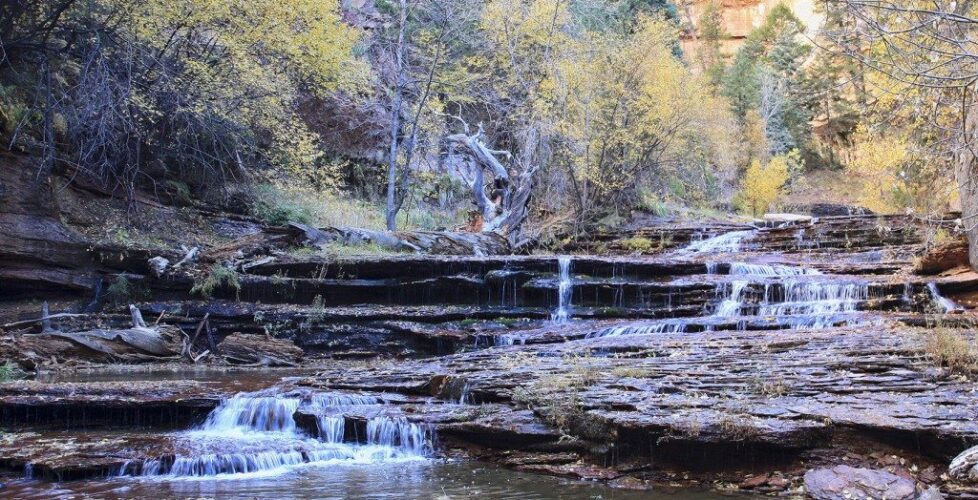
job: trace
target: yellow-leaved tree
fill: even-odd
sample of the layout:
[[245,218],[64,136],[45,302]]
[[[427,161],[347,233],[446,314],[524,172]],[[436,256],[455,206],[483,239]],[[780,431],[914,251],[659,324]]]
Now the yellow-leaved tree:
[[[122,158],[111,159],[109,167],[132,172],[146,151],[171,174],[199,186],[215,185],[228,176],[238,178],[254,165],[269,166],[297,174],[315,168],[321,155],[317,137],[296,112],[301,92],[321,95],[353,86],[368,76],[368,67],[354,55],[361,32],[342,21],[337,0],[144,0],[137,2],[118,0],[97,0],[100,8],[82,12],[79,17],[104,12],[107,19],[96,20],[116,29],[115,45],[94,44],[91,57],[114,80],[132,83],[123,94],[111,96],[111,101],[133,115],[136,123],[124,139],[127,144],[141,143],[138,156],[124,150]],[[83,75],[79,99],[96,100],[112,89],[101,75]],[[76,118],[77,141],[85,143],[108,134],[90,128],[99,124],[83,114]],[[81,151],[101,151],[104,147],[81,144]],[[125,23],[109,22],[114,18],[126,19]]]
[[763,164],[757,159],[753,160],[747,169],[741,181],[740,190],[737,196],[736,202],[740,210],[757,218],[762,215],[778,202],[784,193],[784,188],[789,179],[789,157],[785,155],[778,155],[771,158],[767,163]]
[[552,152],[555,164],[563,168],[570,181],[567,191],[573,194],[580,221],[611,210],[627,208],[635,203],[640,188],[660,189],[670,181],[679,186],[693,186],[692,193],[700,193],[733,169],[729,148],[734,122],[721,98],[714,95],[705,77],[693,74],[672,52],[679,33],[673,24],[657,17],[642,15],[630,33],[589,32],[567,39],[548,56],[553,61],[540,85],[540,98],[535,107],[536,115],[546,117],[549,129],[559,140]]

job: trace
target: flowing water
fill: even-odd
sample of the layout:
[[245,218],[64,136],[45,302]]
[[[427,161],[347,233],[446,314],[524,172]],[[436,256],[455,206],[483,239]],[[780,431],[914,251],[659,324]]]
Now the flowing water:
[[539,500],[550,499],[585,500],[597,499],[620,500],[719,500],[730,497],[704,491],[659,489],[651,491],[616,490],[600,483],[579,481],[517,472],[490,465],[466,461],[436,461],[385,463],[366,466],[354,464],[322,464],[295,468],[273,476],[254,475],[250,476],[176,480],[167,478],[116,478],[107,480],[52,483],[17,480],[9,484],[6,490],[0,490],[0,495],[25,500],[67,498],[204,498],[301,500],[324,499],[430,500],[445,499]]
[[[0,498],[83,498],[208,497],[231,498],[528,498],[631,498],[712,499],[720,495],[691,490],[642,492],[616,490],[604,485],[522,473],[491,465],[445,459],[434,430],[420,420],[424,416],[400,409],[406,395],[389,393],[317,392],[299,386],[290,376],[310,373],[273,371],[213,374],[190,371],[136,375],[122,372],[47,378],[51,382],[115,382],[141,378],[158,381],[193,379],[217,393],[228,395],[206,417],[175,432],[148,433],[152,447],[120,446],[110,450],[126,460],[120,467],[113,462],[112,478],[52,482],[15,478],[0,490]],[[797,232],[797,246],[810,253],[790,260],[783,253],[758,251],[763,229],[730,232],[694,242],[660,262],[635,261],[608,263],[591,258],[558,257],[555,281],[549,257],[540,267],[539,280],[516,283],[524,268],[490,270],[506,280],[500,295],[503,307],[533,307],[533,319],[520,320],[516,329],[505,325],[475,341],[472,350],[537,342],[581,341],[601,337],[729,330],[823,329],[839,326],[867,325],[882,321],[884,311],[913,311],[931,303],[946,313],[961,307],[941,294],[937,283],[890,281],[871,274],[846,274],[834,267],[809,255],[820,242],[805,240],[803,231]],[[474,403],[467,381],[463,381],[442,403],[465,405]],[[431,402],[414,396],[412,401],[426,407]],[[112,430],[128,438],[127,431]]]
[[705,253],[740,252],[743,248],[743,242],[755,234],[755,230],[744,230],[725,233],[698,241],[693,242],[682,251],[688,253]]
[[953,301],[943,296],[939,290],[936,283],[930,281],[927,286],[933,300],[936,305],[942,312],[947,313],[960,310],[960,306]]
[[[275,395],[273,389],[259,393],[239,394],[223,401],[198,428],[173,435],[176,451],[173,456],[126,463],[119,469],[119,475],[166,476],[175,478],[282,472],[291,468],[313,464],[348,463],[368,464],[425,460],[432,452],[432,435],[424,426],[407,421],[404,417],[382,414],[368,418],[363,437],[345,435],[346,417],[344,410],[361,405],[385,405],[379,399],[354,395],[318,395],[305,402],[299,397]],[[294,416],[302,403],[318,417],[318,435],[312,435],[298,428]]]
[[573,285],[571,277],[571,258],[566,256],[562,256],[558,258],[559,275],[558,290],[558,307],[551,316],[552,323],[561,324],[565,323],[569,320],[570,314],[571,302],[573,294]]

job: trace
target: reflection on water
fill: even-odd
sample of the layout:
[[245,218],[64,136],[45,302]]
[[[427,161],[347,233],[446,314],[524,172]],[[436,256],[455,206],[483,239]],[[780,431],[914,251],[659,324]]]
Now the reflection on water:
[[0,489],[0,497],[29,499],[116,498],[195,498],[199,497],[284,500],[293,499],[458,499],[464,498],[529,500],[538,499],[587,499],[714,500],[727,497],[714,493],[684,490],[627,491],[613,489],[601,483],[584,482],[512,471],[481,463],[429,461],[370,465],[335,465],[298,467],[278,475],[249,475],[226,479],[204,478],[114,478],[98,481],[84,481],[57,483],[19,480],[9,483],[6,489]]

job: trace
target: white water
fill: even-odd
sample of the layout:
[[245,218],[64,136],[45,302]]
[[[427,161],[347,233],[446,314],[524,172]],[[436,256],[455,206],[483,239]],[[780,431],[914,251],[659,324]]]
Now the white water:
[[804,267],[779,265],[768,265],[739,262],[732,262],[730,266],[729,274],[733,275],[746,276],[776,277],[783,276],[814,275],[818,275],[822,274],[818,270]]
[[956,311],[961,309],[959,305],[952,300],[945,297],[941,294],[935,282],[928,282],[927,287],[935,304],[945,313]]
[[[178,453],[171,458],[162,458],[144,461],[140,471],[143,476],[165,476],[169,478],[252,475],[256,473],[281,473],[297,466],[351,463],[366,464],[391,461],[420,460],[432,453],[432,434],[424,425],[410,422],[402,416],[380,415],[367,418],[365,434],[358,444],[351,441],[346,434],[346,417],[343,412],[357,406],[374,405],[383,407],[387,403],[379,396],[335,393],[314,396],[308,403],[310,412],[317,415],[318,437],[310,436],[298,429],[294,417],[302,402],[299,398],[248,394],[239,394],[222,402],[198,428],[175,435]],[[120,475],[132,473],[136,468],[127,463],[119,470]]]
[[743,241],[754,234],[755,230],[745,230],[724,233],[707,239],[692,242],[681,251],[688,253],[709,253],[732,252],[737,252],[741,251]]
[[570,273],[571,267],[571,261],[570,257],[564,256],[558,257],[559,274],[558,295],[558,306],[551,316],[551,322],[558,324],[562,324],[567,323],[570,317],[570,311],[573,292],[573,286]]
[[[862,324],[867,320],[858,313],[859,304],[869,299],[869,282],[860,279],[833,280],[815,269],[794,266],[757,264],[736,262],[729,264],[729,275],[737,278],[717,284],[716,299],[711,313],[707,312],[699,321],[698,327],[709,330],[734,318],[738,329],[746,329],[748,321],[776,324],[783,328],[806,328],[821,329],[843,324]],[[696,319],[684,319],[634,323],[604,329],[589,333],[586,337],[595,337],[683,332],[696,323]],[[716,275],[720,267],[714,263],[707,263],[707,273]]]
[[686,323],[680,321],[671,320],[653,323],[639,324],[633,324],[611,327],[588,333],[585,338],[607,337],[633,335],[643,335],[669,333],[681,333],[685,331]]

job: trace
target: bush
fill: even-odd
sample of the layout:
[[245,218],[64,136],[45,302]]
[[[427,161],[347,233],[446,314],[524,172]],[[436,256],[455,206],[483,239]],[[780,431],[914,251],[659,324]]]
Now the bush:
[[237,272],[233,269],[224,266],[220,264],[214,264],[211,268],[209,274],[201,281],[195,283],[191,290],[191,294],[198,294],[205,298],[211,298],[215,290],[222,286],[226,286],[235,289],[236,294],[240,293],[241,286],[240,279]]
[[9,361],[4,361],[0,366],[0,382],[4,382],[16,379],[20,371],[16,366]]
[[620,243],[629,251],[640,253],[645,253],[650,251],[653,247],[652,241],[647,238],[639,237],[634,237],[632,238],[625,239]]
[[938,326],[930,331],[925,343],[925,351],[927,355],[936,365],[946,368],[953,373],[968,374],[978,370],[978,352],[969,340],[952,328]]
[[269,185],[263,185],[256,189],[256,198],[251,207],[251,214],[269,224],[281,226],[293,222],[308,224],[312,222],[312,217],[308,209],[293,202],[285,201],[288,197],[275,188]]

